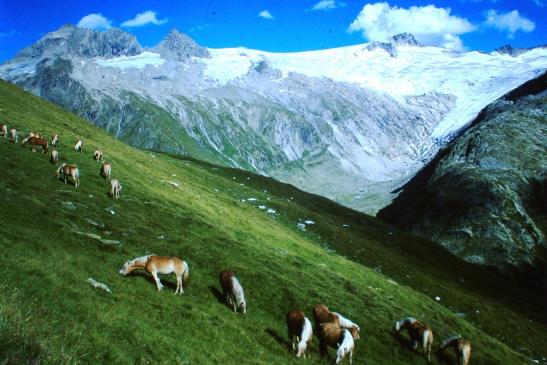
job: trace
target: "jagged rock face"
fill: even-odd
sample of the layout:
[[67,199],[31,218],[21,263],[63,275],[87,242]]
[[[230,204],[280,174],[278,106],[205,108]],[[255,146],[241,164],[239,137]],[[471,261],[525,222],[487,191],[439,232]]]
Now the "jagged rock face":
[[[454,253],[473,263],[495,266],[503,270],[514,267],[545,266],[547,193],[547,96],[545,92],[536,96],[523,97],[515,101],[502,100],[493,104],[482,114],[481,119],[438,156],[431,164],[406,185],[402,194],[389,206],[380,211],[378,216],[390,222],[432,238]],[[543,76],[536,83],[542,84],[545,91],[547,78]]]
[[384,42],[378,41],[374,41],[368,44],[366,48],[367,50],[372,51],[376,49],[382,49],[386,51],[392,57],[397,57],[398,46],[421,46],[416,40],[412,34],[408,33],[402,33],[389,38]]
[[169,59],[181,62],[184,62],[192,57],[209,58],[210,54],[206,48],[199,45],[191,38],[184,34],[177,31],[174,28],[157,46],[152,49],[154,51]]
[[55,32],[51,32],[35,44],[22,50],[15,58],[17,60],[24,60],[48,57],[60,56],[65,57],[75,56],[88,58],[95,57],[133,56],[141,53],[142,49],[135,36],[124,32],[119,29],[113,28],[103,32],[97,32],[90,29],[79,28],[71,25],[66,25]]

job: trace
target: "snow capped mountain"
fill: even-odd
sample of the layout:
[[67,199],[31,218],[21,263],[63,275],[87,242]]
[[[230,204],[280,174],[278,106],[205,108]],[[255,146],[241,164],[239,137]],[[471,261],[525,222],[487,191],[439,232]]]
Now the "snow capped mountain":
[[389,201],[389,190],[418,170],[450,136],[465,126],[487,105],[510,90],[543,72],[547,67],[547,49],[539,48],[516,54],[468,52],[461,53],[419,45],[410,34],[402,34],[381,42],[311,52],[275,53],[243,48],[209,49],[199,45],[186,35],[174,30],[153,49],[143,50],[133,36],[116,29],[98,33],[66,25],[24,50],[13,59],[0,66],[0,76],[82,115],[122,139],[136,146],[190,154],[216,162],[252,170],[292,183],[306,190],[321,194],[355,208],[372,212]]

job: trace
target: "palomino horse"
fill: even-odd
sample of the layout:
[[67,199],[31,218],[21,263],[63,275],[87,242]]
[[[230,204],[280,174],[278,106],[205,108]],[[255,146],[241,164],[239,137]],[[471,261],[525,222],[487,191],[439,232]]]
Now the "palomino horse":
[[438,352],[442,353],[446,348],[451,347],[454,349],[458,363],[460,365],[468,365],[471,354],[471,346],[470,342],[464,339],[460,336],[453,336],[444,340],[440,346]]
[[240,283],[236,277],[234,272],[229,270],[225,270],[220,273],[219,278],[221,285],[227,304],[232,305],[234,312],[237,312],[238,309],[242,311],[244,315],[246,312],[246,301],[244,296],[243,289]]
[[[305,353],[311,342],[313,334],[312,325],[308,318],[306,318],[304,312],[295,310],[287,313],[286,319],[288,331],[288,335],[292,343],[293,351],[297,348],[297,352],[296,357],[305,357]],[[295,344],[295,338],[296,340],[296,347]]]
[[355,340],[359,339],[359,333],[360,329],[358,325],[336,312],[330,312],[327,306],[323,304],[319,304],[314,307],[313,312],[317,334],[320,332],[320,325],[324,323],[333,323],[341,328],[349,330]]
[[158,292],[162,290],[163,286],[158,278],[158,274],[166,274],[175,273],[177,281],[177,286],[175,291],[175,295],[178,294],[182,295],[184,292],[183,287],[186,288],[189,283],[189,268],[187,262],[175,257],[150,255],[146,255],[127,261],[119,271],[120,275],[125,276],[127,275],[136,269],[144,269],[152,275],[156,283]]
[[102,150],[98,149],[99,150],[95,150],[94,155],[93,159],[94,158],[97,161],[101,161],[103,157],[103,153]]
[[342,329],[334,323],[324,323],[320,325],[319,337],[320,345],[320,352],[321,356],[328,354],[328,346],[329,346],[337,350],[336,364],[339,364],[343,360],[346,355],[349,355],[349,363],[352,364],[352,358],[354,347],[355,346],[353,336],[348,329]]
[[122,185],[120,183],[118,179],[113,179],[110,181],[111,185],[110,196],[116,199],[119,199],[120,193],[122,189]]
[[106,161],[102,163],[100,171],[100,175],[104,177],[106,179],[110,180],[111,178],[112,165],[108,162],[106,162]]
[[18,134],[16,129],[14,128],[9,129],[10,137],[11,142],[17,143],[18,141]]
[[411,317],[407,317],[399,321],[396,321],[393,327],[393,335],[395,336],[401,331],[405,329],[408,331],[414,350],[418,347],[418,343],[422,346],[423,355],[430,361],[431,357],[430,357],[432,342],[433,344],[433,333],[430,327]]
[[64,163],[59,166],[59,167],[56,172],[56,176],[64,181],[66,185],[68,178],[72,178],[72,179],[76,188],[80,185],[79,175],[79,171],[76,165],[68,165]]
[[8,128],[6,124],[1,124],[0,122],[0,134],[6,139],[8,136],[8,131],[7,127]]
[[53,164],[57,163],[59,160],[58,151],[52,148],[50,158],[50,162]]

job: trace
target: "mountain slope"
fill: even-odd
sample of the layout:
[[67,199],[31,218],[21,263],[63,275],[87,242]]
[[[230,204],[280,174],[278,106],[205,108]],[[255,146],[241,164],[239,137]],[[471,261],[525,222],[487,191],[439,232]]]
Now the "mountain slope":
[[404,187],[403,191],[393,203],[379,212],[379,217],[397,225],[428,236],[439,242],[455,254],[475,263],[494,266],[504,271],[516,269],[521,272],[534,267],[540,270],[525,279],[529,283],[544,281],[546,263],[545,218],[546,212],[545,185],[547,169],[547,118],[547,73],[540,77],[527,83],[483,111],[479,119]]
[[[60,160],[79,164],[82,184],[78,189],[56,180],[47,157],[1,139],[0,146],[2,169],[0,204],[0,238],[2,275],[0,282],[4,294],[0,300],[0,356],[9,363],[40,362],[47,363],[200,363],[251,364],[298,363],[288,351],[283,317],[288,309],[302,308],[310,315],[312,305],[322,301],[361,324],[362,340],[356,345],[355,364],[413,364],[423,361],[420,355],[408,350],[406,341],[393,341],[390,332],[392,320],[412,314],[433,325],[437,338],[460,332],[474,342],[474,364],[525,364],[546,355],[543,346],[546,340],[545,321],[537,298],[479,268],[463,263],[432,243],[394,230],[377,220],[273,180],[241,171],[131,148],[82,120],[5,82],[0,82],[0,115],[23,134],[31,130],[47,134],[61,133]],[[173,295],[173,277],[162,277],[166,289],[159,294],[146,273],[121,277],[116,273],[125,260],[148,253],[179,256],[189,261],[192,282],[182,297]],[[217,273],[226,266],[235,269],[243,284],[249,305],[247,316],[236,315],[218,301]],[[113,162],[113,177],[120,179],[124,187],[120,201],[107,197],[107,183],[98,175],[99,165],[90,158],[95,146],[103,146],[106,160]],[[86,281],[90,277],[111,287],[112,295],[90,286]],[[70,147],[78,136],[84,139],[84,154],[78,154]],[[312,352],[312,363],[320,363],[315,339]],[[313,220],[302,232],[295,224]],[[275,215],[259,208],[259,204],[275,210]],[[516,337],[506,338],[508,327]]]
[[113,29],[103,32],[93,32],[68,25],[49,34],[0,67],[0,77],[15,83],[82,116],[133,146],[191,155],[198,158],[271,176],[363,211],[373,212],[390,202],[390,188],[411,177],[453,134],[472,120],[481,109],[494,100],[547,68],[547,48],[536,48],[512,56],[500,53],[454,52],[438,48],[420,46],[409,33],[395,36],[385,41],[327,50],[291,53],[272,53],[242,48],[208,49],[197,44],[188,36],[173,29],[155,48],[143,49],[132,35]]

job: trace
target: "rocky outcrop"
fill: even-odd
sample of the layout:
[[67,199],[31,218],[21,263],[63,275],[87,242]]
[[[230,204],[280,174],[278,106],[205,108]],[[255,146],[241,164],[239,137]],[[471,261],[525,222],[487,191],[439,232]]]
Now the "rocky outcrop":
[[153,52],[156,52],[168,59],[180,62],[184,62],[192,57],[209,58],[210,54],[206,48],[199,45],[191,38],[185,34],[173,29],[159,44],[152,49]]
[[56,31],[49,33],[41,39],[35,44],[24,49],[16,56],[14,60],[29,60],[43,58],[53,58],[56,56],[61,56],[66,58],[72,56],[89,58],[94,57],[102,57],[133,56],[141,53],[142,49],[135,36],[116,28],[112,28],[103,32],[99,32],[89,29],[81,28],[68,24]]
[[393,203],[379,212],[378,217],[399,226],[434,239],[453,253],[472,263],[494,266],[504,271],[526,271],[530,268],[545,267],[547,195],[547,77],[544,73],[542,77],[527,83],[485,109],[471,127],[445,149],[413,179],[403,187],[403,191]]

